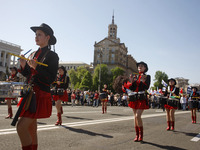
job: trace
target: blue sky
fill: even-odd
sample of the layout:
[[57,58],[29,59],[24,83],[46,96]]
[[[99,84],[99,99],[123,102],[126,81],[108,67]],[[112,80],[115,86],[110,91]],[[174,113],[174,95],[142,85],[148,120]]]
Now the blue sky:
[[55,35],[58,41],[56,45],[56,51],[62,61],[81,61],[89,64],[93,61],[94,47],[95,40],[98,42],[106,37],[108,33],[108,26],[112,20],[113,9],[115,16],[115,22],[118,27],[118,36],[128,49],[128,53],[132,55],[137,61],[145,61],[149,67],[148,73],[154,78],[155,72],[159,70],[166,73],[170,78],[181,77],[189,79],[189,83],[200,83],[200,69],[199,71],[200,61],[199,59],[200,55],[200,0],[56,0],[16,0],[0,0],[0,20],[0,39],[20,45],[24,51],[31,49],[37,50],[34,40],[35,35],[30,29],[31,26],[37,26],[43,23],[47,23],[54,29]]

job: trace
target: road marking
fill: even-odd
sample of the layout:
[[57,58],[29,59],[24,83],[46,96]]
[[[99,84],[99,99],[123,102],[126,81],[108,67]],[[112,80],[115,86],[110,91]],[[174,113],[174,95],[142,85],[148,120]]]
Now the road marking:
[[190,141],[197,142],[200,140],[200,133],[195,137],[190,140]]
[[[102,113],[102,111],[86,111],[82,112],[64,112],[64,115],[71,114],[83,114],[86,113],[84,114],[91,113]],[[0,116],[4,116],[4,117],[9,114],[0,114]],[[56,113],[52,113],[52,115],[58,114]],[[112,111],[107,111],[107,113],[111,112]]]
[[[63,123],[62,126],[55,126],[54,124],[48,125],[44,125],[38,126],[38,131],[49,130],[61,128],[66,127],[73,127],[89,125],[99,124],[106,123],[122,121],[135,119],[134,118],[133,116],[128,116],[130,117],[122,117],[106,119],[94,120],[89,121],[75,122],[67,123]],[[14,134],[17,133],[16,130],[16,128],[12,128],[8,129],[1,129],[0,131],[0,135]],[[147,114],[142,116],[142,118],[148,118],[153,117],[164,116],[167,114],[163,113],[159,113],[161,114]],[[189,113],[191,112],[176,112],[176,114],[180,114]]]

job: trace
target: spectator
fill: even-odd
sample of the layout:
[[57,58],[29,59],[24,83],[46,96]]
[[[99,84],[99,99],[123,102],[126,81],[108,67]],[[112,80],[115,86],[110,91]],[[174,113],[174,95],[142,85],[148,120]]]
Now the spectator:
[[80,96],[80,100],[82,107],[84,104],[84,95],[83,91],[81,91]]
[[182,110],[185,111],[186,109],[186,97],[183,93],[183,95],[180,100],[181,106],[182,106]]
[[111,106],[113,106],[114,100],[114,95],[111,91],[110,98],[110,102]]
[[99,103],[99,94],[97,90],[96,89],[94,96],[93,108],[94,107],[98,107]]
[[76,96],[75,91],[73,91],[71,95],[72,108],[75,104],[75,102]]

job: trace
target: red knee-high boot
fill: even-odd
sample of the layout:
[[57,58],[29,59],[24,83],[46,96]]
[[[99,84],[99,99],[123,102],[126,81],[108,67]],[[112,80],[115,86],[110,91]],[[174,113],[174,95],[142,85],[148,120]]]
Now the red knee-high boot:
[[139,127],[139,137],[138,141],[143,141],[143,126]]
[[33,146],[32,144],[32,150],[37,150],[38,144],[34,144]]
[[32,147],[32,145],[27,145],[29,146],[24,146],[23,145],[22,150],[33,150]]
[[194,123],[194,116],[192,114],[191,119],[192,117],[192,123]]
[[166,130],[170,130],[171,126],[171,122],[169,121],[167,121],[167,126]]
[[175,122],[173,121],[171,121],[171,130],[174,130]]
[[61,109],[61,114],[63,114],[63,110],[62,105],[60,109]]
[[194,122],[196,125],[196,116],[194,116]]
[[54,124],[57,125],[61,125],[62,123],[61,113],[58,113],[57,115],[58,119],[56,123]]
[[8,108],[8,115],[9,116],[5,117],[5,119],[12,118],[13,114],[12,111],[12,107]]
[[139,127],[137,126],[135,126],[136,138],[135,136],[134,142],[137,142],[139,137]]

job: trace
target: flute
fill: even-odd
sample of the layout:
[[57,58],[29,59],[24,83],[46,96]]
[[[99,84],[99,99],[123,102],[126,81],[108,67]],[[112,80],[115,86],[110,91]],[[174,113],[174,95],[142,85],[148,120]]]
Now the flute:
[[[25,60],[30,61],[30,59],[23,57],[22,56],[11,53],[7,53],[9,54],[20,58]],[[48,67],[48,65],[37,61],[34,61],[38,64],[41,65]]]

